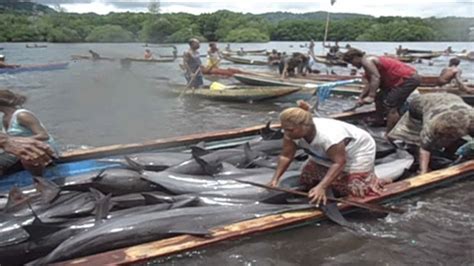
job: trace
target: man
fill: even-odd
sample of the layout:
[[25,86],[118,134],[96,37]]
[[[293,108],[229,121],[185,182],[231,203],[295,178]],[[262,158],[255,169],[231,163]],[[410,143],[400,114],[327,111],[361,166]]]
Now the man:
[[5,152],[13,154],[21,160],[26,161],[33,165],[40,166],[46,166],[50,164],[54,155],[54,151],[45,143],[28,137],[11,137],[4,133],[0,133],[0,148],[4,150]]
[[153,59],[153,54],[152,54],[150,49],[146,49],[144,55],[144,59],[149,60]]
[[91,53],[92,59],[97,60],[95,59],[100,59],[100,55],[97,53],[91,50],[89,50],[90,55]]
[[[473,93],[474,89],[470,89],[463,84],[461,76],[462,72],[463,71],[459,68],[460,60],[457,58],[454,58],[450,59],[448,67],[443,69],[440,74],[438,78],[438,85],[447,88],[454,88],[458,89],[463,92],[469,93]],[[453,82],[454,80],[454,84],[452,84]]]
[[301,53],[296,52],[295,51],[290,58],[284,59],[280,62],[279,67],[279,72],[283,80],[289,76],[297,76],[295,75],[300,74],[303,76],[307,75],[306,74],[309,57]]
[[268,57],[268,64],[271,65],[278,65],[280,62],[281,53],[279,54],[276,49],[273,49],[271,53]]
[[173,45],[172,47],[173,49],[172,55],[173,53],[173,58],[176,59],[178,55],[178,51],[176,46]]
[[399,109],[403,106],[409,95],[420,85],[421,79],[415,69],[395,59],[385,56],[379,56],[367,55],[362,51],[351,48],[343,56],[343,60],[358,68],[363,68],[368,82],[366,86],[362,91],[357,102],[361,105],[375,103],[376,107],[376,117],[374,124],[379,125],[383,125],[386,117],[387,134],[395,125],[400,117]]
[[189,46],[189,50],[184,53],[183,58],[183,64],[185,71],[185,77],[187,81],[187,88],[200,88],[203,84],[202,65],[199,52],[200,44],[199,40],[193,38],[188,41]]
[[5,57],[4,55],[0,55],[0,68],[13,68],[20,67],[20,65],[16,65],[6,64],[5,61]]

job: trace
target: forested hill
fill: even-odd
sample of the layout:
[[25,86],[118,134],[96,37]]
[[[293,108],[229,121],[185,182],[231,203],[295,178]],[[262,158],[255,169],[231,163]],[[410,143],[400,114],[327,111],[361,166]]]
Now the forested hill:
[[23,2],[7,0],[0,0],[0,12],[8,12],[25,13],[29,13],[33,14],[38,13],[52,13],[56,12],[55,10],[47,6],[30,2]]
[[[276,23],[287,20],[326,20],[327,12],[323,11],[317,11],[319,12],[297,13],[299,14],[287,12],[273,12],[261,14],[256,16],[264,18],[273,23]],[[372,16],[366,15],[347,13],[331,13],[331,20],[348,19],[373,18]]]
[[[281,12],[262,14],[258,15],[238,13],[225,10],[197,15],[182,13],[111,13],[107,15],[98,15],[93,13],[81,14],[57,12],[47,7],[26,2],[18,2],[11,4],[14,0],[0,0],[0,42],[37,42],[41,41],[56,42],[129,42],[174,43],[184,42],[193,37],[206,41],[235,42],[298,41],[323,40],[324,36],[326,12],[316,12],[301,14],[296,14]],[[441,18],[389,17],[375,17],[363,15],[335,13],[331,14],[328,41],[390,41],[394,42],[405,41],[474,41],[474,23],[474,19],[453,17]]]

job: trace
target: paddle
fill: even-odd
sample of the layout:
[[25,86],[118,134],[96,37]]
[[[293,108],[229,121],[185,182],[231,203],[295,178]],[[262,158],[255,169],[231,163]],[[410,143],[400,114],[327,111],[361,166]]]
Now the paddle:
[[[327,196],[327,199],[333,201],[346,204],[376,212],[385,213],[396,213],[400,214],[405,212],[401,209],[397,208],[389,208],[375,204],[365,203],[358,202],[345,199]],[[308,197],[308,193],[299,191],[282,188],[278,187],[274,187],[249,181],[240,180],[236,179],[232,179],[238,182],[243,183],[272,190],[284,192],[291,194],[303,196]]]
[[201,70],[200,66],[193,74],[191,78],[183,90],[180,94],[179,97],[182,97],[191,84],[193,83],[197,76],[201,71]]

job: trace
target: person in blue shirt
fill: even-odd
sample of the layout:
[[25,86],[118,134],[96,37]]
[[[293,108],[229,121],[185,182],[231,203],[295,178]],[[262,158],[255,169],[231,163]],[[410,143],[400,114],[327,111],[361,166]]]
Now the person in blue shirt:
[[[3,132],[9,136],[18,137],[26,137],[41,141],[46,143],[54,149],[55,144],[53,139],[49,134],[41,121],[30,111],[20,107],[26,102],[26,97],[8,90],[0,90],[0,112],[3,113],[3,121],[2,119]],[[0,174],[19,161],[18,157],[6,152],[2,152],[0,155]],[[35,175],[41,175],[44,166],[31,164],[27,161],[21,160],[23,167]]]

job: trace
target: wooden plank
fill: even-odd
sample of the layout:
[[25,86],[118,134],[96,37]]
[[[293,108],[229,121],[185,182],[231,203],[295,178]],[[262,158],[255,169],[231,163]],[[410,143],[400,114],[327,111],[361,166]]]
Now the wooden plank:
[[[212,238],[203,238],[187,235],[175,237],[111,251],[87,257],[76,259],[55,264],[56,265],[127,265],[133,263],[148,261],[159,257],[166,256],[192,249],[199,248],[218,242],[274,229],[324,218],[324,214],[318,210],[309,211],[305,211],[286,213],[264,217],[215,228],[212,232]],[[381,201],[407,193],[434,185],[461,175],[465,175],[474,171],[474,159],[462,164],[445,169],[432,172],[407,179],[387,185],[386,188],[380,196],[367,197],[363,199],[357,199],[361,202],[372,202]],[[351,206],[339,204],[340,210],[345,210],[351,208]]]
[[[67,162],[79,160],[92,159],[107,156],[111,156],[137,152],[141,152],[158,149],[168,148],[178,146],[190,145],[204,141],[212,141],[232,138],[249,136],[258,134],[266,125],[258,125],[251,127],[217,131],[206,133],[194,134],[177,137],[164,138],[137,143],[125,144],[120,144],[105,146],[83,150],[79,150],[67,151],[61,154],[58,162]],[[371,109],[372,110],[363,111],[340,113],[330,116],[336,119],[354,119],[369,115],[375,111]],[[279,124],[276,123],[271,126],[274,128],[280,128]]]

